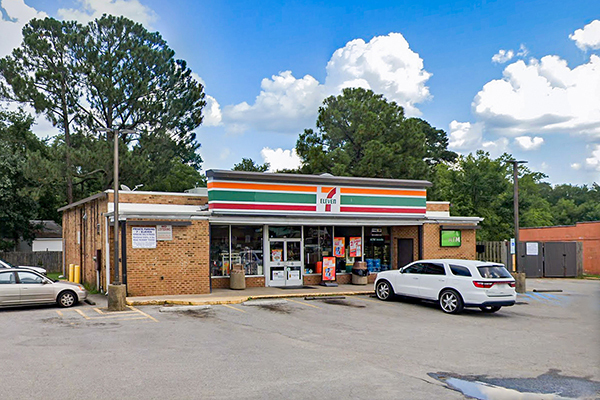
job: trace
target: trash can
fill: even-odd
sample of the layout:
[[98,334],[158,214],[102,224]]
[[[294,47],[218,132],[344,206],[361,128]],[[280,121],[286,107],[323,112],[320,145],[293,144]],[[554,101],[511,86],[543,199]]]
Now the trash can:
[[234,264],[231,269],[230,274],[230,289],[241,290],[246,288],[245,281],[245,272],[244,268],[242,264]]
[[369,273],[366,262],[360,261],[356,261],[352,269],[352,284],[359,285],[368,285],[368,277]]

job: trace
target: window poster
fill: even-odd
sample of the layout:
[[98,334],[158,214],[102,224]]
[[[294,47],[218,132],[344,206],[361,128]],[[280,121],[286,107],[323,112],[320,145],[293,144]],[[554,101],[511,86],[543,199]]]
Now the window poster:
[[360,237],[350,237],[350,243],[349,248],[350,257],[362,257],[362,238]]
[[157,237],[156,236],[156,227],[132,227],[132,248],[156,248]]
[[271,252],[271,260],[274,262],[281,262],[282,260],[283,249],[272,249]]
[[345,238],[343,237],[335,237],[334,240],[334,256],[337,257],[345,257]]
[[336,258],[334,257],[324,257],[323,259],[322,276],[322,281],[335,281],[336,277]]

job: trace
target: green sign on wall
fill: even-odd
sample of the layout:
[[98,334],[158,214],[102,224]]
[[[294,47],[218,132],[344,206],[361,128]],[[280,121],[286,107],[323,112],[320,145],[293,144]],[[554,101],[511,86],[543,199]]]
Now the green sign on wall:
[[440,247],[461,247],[461,230],[441,230],[440,233]]

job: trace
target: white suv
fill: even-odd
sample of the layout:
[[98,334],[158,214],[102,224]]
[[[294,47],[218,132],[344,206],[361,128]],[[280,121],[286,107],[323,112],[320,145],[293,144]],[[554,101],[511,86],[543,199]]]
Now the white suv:
[[433,260],[422,260],[411,263],[399,270],[392,270],[379,273],[375,282],[375,293],[380,300],[388,300],[397,295],[419,298],[438,302],[442,310],[447,313],[460,313],[464,307],[478,307],[485,312],[496,312],[503,306],[513,306],[516,300],[515,280],[502,264],[481,261],[450,259],[437,259]]

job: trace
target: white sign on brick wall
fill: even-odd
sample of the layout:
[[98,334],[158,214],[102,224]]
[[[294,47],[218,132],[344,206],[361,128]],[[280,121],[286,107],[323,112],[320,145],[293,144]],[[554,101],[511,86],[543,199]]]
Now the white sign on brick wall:
[[152,227],[132,227],[132,248],[156,248],[156,243],[157,239],[156,232],[156,228]]
[[164,241],[168,241],[173,240],[172,233],[172,225],[158,225],[156,226],[157,230],[157,240]]

